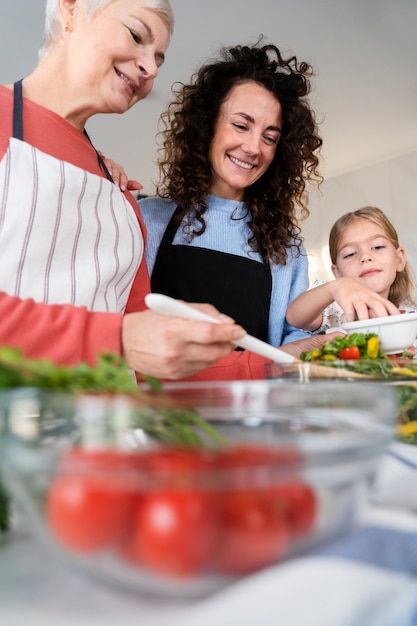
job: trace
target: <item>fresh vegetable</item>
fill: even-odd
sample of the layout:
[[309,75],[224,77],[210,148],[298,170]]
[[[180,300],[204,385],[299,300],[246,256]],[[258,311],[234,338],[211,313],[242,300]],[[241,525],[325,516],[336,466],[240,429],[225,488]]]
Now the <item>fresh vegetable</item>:
[[53,534],[59,542],[76,551],[88,553],[120,544],[131,525],[138,498],[137,492],[128,477],[130,471],[138,468],[139,461],[137,456],[109,450],[94,451],[77,448],[66,453],[59,473],[53,482],[48,494],[46,514]]
[[[65,457],[59,473],[50,487],[46,502],[47,521],[55,538],[68,551],[83,555],[103,551],[113,551],[132,565],[169,578],[192,578],[211,571],[232,575],[248,573],[272,563],[284,555],[293,542],[312,529],[317,515],[317,501],[312,487],[294,477],[290,470],[302,460],[300,453],[290,447],[276,450],[260,445],[245,444],[212,449],[160,448],[144,451],[124,452],[92,451],[85,449],[71,451]],[[279,479],[275,477],[278,465],[288,467],[288,477]]]
[[290,483],[283,483],[275,487],[271,491],[271,498],[275,501],[276,505],[280,505],[285,512],[287,521],[293,537],[301,537],[308,534],[314,523],[318,507],[316,497],[313,489],[307,484],[303,482],[294,480]]
[[358,346],[354,345],[355,346],[350,346],[343,349],[338,353],[338,358],[345,360],[358,360],[361,358],[361,354]]
[[377,358],[380,356],[379,345],[379,341],[378,336],[370,336],[367,341],[366,352],[367,357],[372,358]]
[[388,358],[379,350],[379,340],[378,336],[372,333],[352,333],[351,335],[341,336],[336,336],[333,340],[324,342],[321,348],[316,348],[311,351],[302,352],[300,356],[301,360],[305,361],[320,360],[334,360],[338,359],[347,360],[372,359]]
[[[301,359],[305,361],[326,361],[327,366],[338,366],[337,359],[344,360],[343,368],[375,378],[380,378],[388,382],[392,381],[396,383],[396,392],[398,397],[399,417],[398,439],[404,442],[417,445],[417,384],[407,384],[406,379],[417,379],[417,362],[413,360],[413,354],[406,350],[400,355],[384,355],[379,348],[379,341],[377,335],[355,333],[348,337],[336,337],[332,341],[324,343],[321,349],[316,348],[310,351],[301,354]],[[404,381],[404,385],[397,384],[402,380]]]
[[197,575],[206,569],[215,548],[217,527],[214,494],[197,489],[168,489],[147,494],[138,508],[135,521],[133,547],[138,564],[157,573],[182,578],[189,578]]
[[242,489],[223,493],[220,502],[220,519],[221,533],[215,561],[216,570],[226,574],[245,574],[269,565],[281,557],[288,549],[291,543],[291,531],[288,521],[284,499],[273,497],[268,489]]
[[[136,388],[130,371],[122,357],[114,354],[100,354],[97,358],[97,365],[93,367],[83,363],[73,367],[54,365],[51,361],[44,359],[37,360],[24,358],[19,350],[7,347],[0,347],[0,389],[28,386],[72,392],[93,391],[104,391],[133,392]],[[159,386],[157,379],[146,378],[151,386]]]
[[373,334],[355,333],[349,336],[338,336],[330,341],[325,341],[321,349],[316,348],[308,352],[303,352],[299,357],[304,361],[320,361],[327,362],[326,365],[338,367],[337,361],[341,360],[345,369],[377,378],[394,379],[417,376],[417,364],[412,359],[413,355],[406,351],[401,355],[389,356],[381,352],[379,348],[379,338]]

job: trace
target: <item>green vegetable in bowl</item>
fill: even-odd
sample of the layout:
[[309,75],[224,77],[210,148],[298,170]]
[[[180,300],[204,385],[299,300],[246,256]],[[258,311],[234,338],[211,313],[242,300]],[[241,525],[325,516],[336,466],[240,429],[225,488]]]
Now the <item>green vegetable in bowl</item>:
[[316,348],[310,351],[301,353],[300,357],[302,361],[329,360],[351,360],[388,358],[379,350],[379,339],[377,335],[373,333],[352,333],[354,334],[343,336],[338,336],[330,341],[325,341],[321,348]]

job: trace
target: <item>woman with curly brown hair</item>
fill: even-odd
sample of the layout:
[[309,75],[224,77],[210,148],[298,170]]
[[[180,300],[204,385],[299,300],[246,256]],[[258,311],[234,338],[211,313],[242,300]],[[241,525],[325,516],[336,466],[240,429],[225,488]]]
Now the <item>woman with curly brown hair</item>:
[[285,323],[287,305],[308,287],[307,259],[297,219],[308,216],[306,183],[320,183],[318,152],[322,142],[317,132],[315,117],[307,98],[310,91],[311,66],[293,56],[285,59],[275,45],[256,45],[224,48],[218,58],[202,66],[193,76],[189,84],[179,83],[173,100],[161,117],[163,124],[158,197],[138,201],[148,230],[147,257],[153,291],[194,302],[208,302],[232,317],[250,333],[274,345],[280,345],[308,336],[303,332]]

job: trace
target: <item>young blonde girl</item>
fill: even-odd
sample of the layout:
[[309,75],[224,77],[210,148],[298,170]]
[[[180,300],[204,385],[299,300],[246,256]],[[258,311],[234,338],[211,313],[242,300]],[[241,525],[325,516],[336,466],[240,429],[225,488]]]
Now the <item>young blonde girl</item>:
[[289,306],[287,312],[287,321],[295,327],[316,332],[323,332],[344,322],[407,312],[416,310],[414,280],[407,262],[404,248],[400,246],[396,229],[384,213],[376,207],[367,206],[353,212],[347,213],[338,219],[331,229],[329,237],[329,250],[335,279],[312,288],[294,300]]

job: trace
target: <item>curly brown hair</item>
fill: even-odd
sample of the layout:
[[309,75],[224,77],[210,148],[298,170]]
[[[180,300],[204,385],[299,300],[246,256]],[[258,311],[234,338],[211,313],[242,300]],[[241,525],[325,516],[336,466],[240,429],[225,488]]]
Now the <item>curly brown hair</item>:
[[[333,224],[329,234],[329,252],[332,264],[336,265],[339,248],[339,243],[343,233],[347,227],[356,221],[366,219],[380,227],[385,233],[387,238],[396,249],[400,247],[398,234],[394,226],[382,210],[376,207],[370,206],[365,206],[355,211],[344,214]],[[402,271],[396,273],[396,277],[389,291],[388,299],[398,307],[402,304],[406,304],[416,306],[415,296],[416,288],[415,280],[411,269],[407,263]]]
[[[299,208],[301,219],[308,217],[306,182],[321,184],[322,178],[318,171],[318,152],[323,142],[318,134],[315,116],[306,97],[311,91],[310,77],[314,74],[311,67],[307,62],[299,62],[295,56],[284,58],[275,44],[261,45],[261,39],[255,45],[230,47],[221,49],[219,57],[204,65],[192,76],[189,84],[178,82],[171,87],[174,98],[160,118],[160,129],[158,135],[160,181],[157,188],[158,195],[175,201],[180,209],[178,223],[187,215],[185,230],[191,238],[203,233],[206,226],[204,214],[207,209],[206,198],[212,182],[212,174],[208,156],[220,107],[235,85],[252,81],[266,88],[280,102],[282,109],[282,132],[273,161],[264,175],[244,191],[244,199],[250,215],[249,225],[252,233],[249,242],[252,250],[261,252],[266,260],[285,265],[287,248],[296,247],[299,253],[302,242],[297,214]],[[192,231],[191,225],[194,219],[202,226]]]

